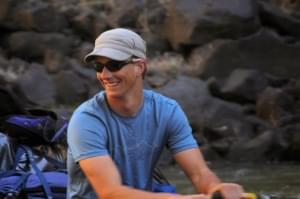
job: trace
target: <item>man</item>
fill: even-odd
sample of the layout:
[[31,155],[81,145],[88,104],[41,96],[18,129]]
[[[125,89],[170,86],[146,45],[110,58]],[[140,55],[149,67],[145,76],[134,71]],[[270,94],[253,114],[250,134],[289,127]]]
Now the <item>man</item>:
[[[85,57],[85,62],[94,62],[97,78],[105,89],[78,107],[71,117],[68,130],[68,143],[69,147],[68,158],[68,169],[70,177],[68,189],[68,198],[129,199],[204,199],[209,198],[210,194],[219,190],[226,199],[240,199],[243,191],[239,184],[221,183],[214,173],[208,168],[192,135],[191,128],[185,115],[179,105],[173,100],[152,91],[143,89],[143,80],[146,70],[146,46],[144,40],[136,33],[127,29],[118,28],[103,32],[96,40],[94,50]],[[168,146],[175,159],[191,181],[199,194],[185,195],[166,193],[152,193],[152,174],[164,146]]]

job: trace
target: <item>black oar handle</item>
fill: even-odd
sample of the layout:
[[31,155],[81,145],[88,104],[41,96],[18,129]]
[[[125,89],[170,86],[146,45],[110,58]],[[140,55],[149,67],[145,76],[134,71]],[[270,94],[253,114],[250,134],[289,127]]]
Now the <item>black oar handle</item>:
[[217,191],[212,194],[212,199],[224,199],[220,191]]

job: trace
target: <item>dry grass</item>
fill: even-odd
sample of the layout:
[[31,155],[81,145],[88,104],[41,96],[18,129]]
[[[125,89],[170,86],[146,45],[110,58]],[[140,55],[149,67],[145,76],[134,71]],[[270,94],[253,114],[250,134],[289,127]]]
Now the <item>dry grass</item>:
[[148,61],[148,70],[150,74],[160,72],[160,73],[164,73],[167,75],[174,76],[172,77],[177,76],[180,71],[181,67],[185,64],[182,56],[178,54],[174,54],[166,53],[164,54],[156,57]]

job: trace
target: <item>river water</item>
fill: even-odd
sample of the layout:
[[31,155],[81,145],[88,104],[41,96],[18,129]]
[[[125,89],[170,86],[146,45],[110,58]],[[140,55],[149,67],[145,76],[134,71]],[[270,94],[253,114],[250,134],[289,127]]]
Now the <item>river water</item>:
[[[218,163],[218,164],[209,163],[209,167],[224,181],[229,182],[233,182],[241,184],[247,192],[251,192],[271,196],[275,196],[278,198],[295,198],[300,199],[300,164],[287,163],[283,163],[277,164],[278,163],[254,164],[234,164],[230,163],[222,164]],[[187,179],[184,174],[177,166],[170,167],[172,168],[163,169],[164,174],[168,178],[171,183],[176,184],[177,190],[180,193],[195,193],[195,192],[189,181]]]

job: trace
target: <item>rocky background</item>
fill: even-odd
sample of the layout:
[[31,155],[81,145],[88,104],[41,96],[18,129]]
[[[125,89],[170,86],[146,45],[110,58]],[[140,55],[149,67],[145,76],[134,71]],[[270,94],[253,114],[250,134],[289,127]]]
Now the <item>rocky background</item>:
[[91,68],[82,62],[83,56],[92,49],[94,40],[101,31],[116,27],[125,27],[130,28],[141,34],[148,43],[149,69],[144,86],[174,98],[181,104],[190,120],[195,136],[200,143],[207,160],[250,161],[300,161],[300,14],[300,0],[0,0],[0,86],[12,88],[24,103],[30,102],[42,107],[58,110],[69,116],[75,107],[101,89]]

